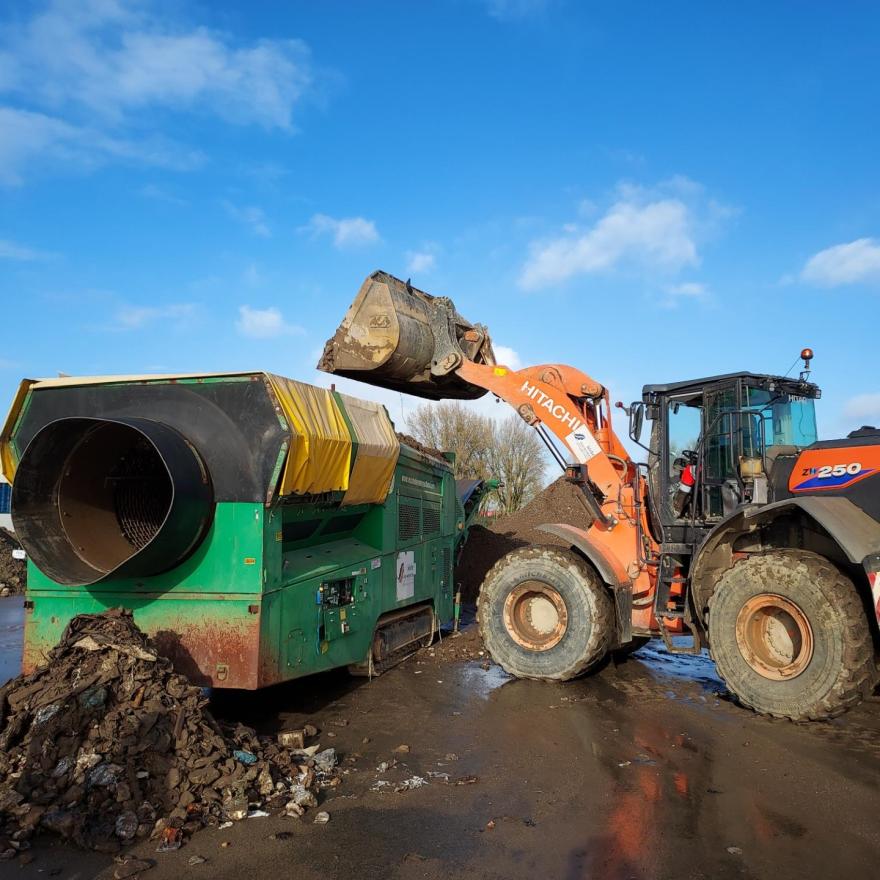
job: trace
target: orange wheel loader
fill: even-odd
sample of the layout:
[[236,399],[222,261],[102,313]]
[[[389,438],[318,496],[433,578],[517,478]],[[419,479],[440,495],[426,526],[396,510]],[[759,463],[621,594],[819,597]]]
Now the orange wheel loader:
[[[495,661],[516,677],[565,681],[591,670],[611,650],[633,650],[650,637],[662,637],[669,652],[697,653],[707,646],[720,674],[741,703],[763,713],[796,720],[831,718],[857,703],[875,687],[880,609],[880,430],[865,427],[840,440],[817,441],[814,403],[821,391],[809,380],[812,351],[803,350],[804,368],[798,379],[744,372],[643,387],[642,399],[625,408],[630,440],[646,451],[646,463],[635,463],[614,431],[608,389],[575,367],[553,364],[514,370],[496,362],[487,328],[461,318],[450,299],[431,296],[386,273],[378,271],[367,278],[318,364],[322,370],[431,399],[476,398],[488,391],[509,403],[541,436],[583,498],[583,515],[577,522],[549,523],[540,527],[569,546],[529,546],[507,554],[489,571],[479,593],[478,620],[484,642]],[[650,441],[641,443],[644,419],[651,421]]]

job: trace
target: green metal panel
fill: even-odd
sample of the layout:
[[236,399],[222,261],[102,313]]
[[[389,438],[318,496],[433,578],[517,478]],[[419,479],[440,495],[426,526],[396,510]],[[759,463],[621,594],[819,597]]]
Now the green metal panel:
[[[182,564],[170,571],[141,580],[117,579],[98,583],[88,589],[97,596],[124,593],[157,596],[167,593],[261,593],[264,534],[264,507],[257,503],[241,502],[217,503],[213,522],[204,540]],[[57,585],[29,562],[28,577],[29,593],[60,588]]]
[[[254,688],[340,666],[362,662],[367,657],[378,618],[384,613],[420,603],[432,604],[441,623],[451,621],[453,610],[452,559],[465,525],[450,468],[403,446],[391,491],[383,504],[339,508],[341,494],[289,500],[269,506],[248,502],[218,503],[208,535],[191,556],[173,570],[144,579],[108,579],[88,588],[60,587],[31,565],[29,574],[25,669],[33,668],[57,641],[71,616],[121,605],[133,609],[138,624],[153,636],[195,682],[218,687]],[[334,605],[332,597],[342,584],[344,601]]]

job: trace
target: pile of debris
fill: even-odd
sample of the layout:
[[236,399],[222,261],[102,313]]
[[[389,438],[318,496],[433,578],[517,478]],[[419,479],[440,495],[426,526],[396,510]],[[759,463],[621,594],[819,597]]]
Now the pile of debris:
[[448,464],[448,460],[445,457],[443,451],[426,445],[422,443],[414,437],[398,431],[396,435],[400,443],[408,446],[420,452],[427,457],[438,459]]
[[564,544],[565,542],[551,534],[537,530],[538,526],[549,523],[565,523],[583,526],[587,521],[587,512],[578,487],[561,477],[541,492],[528,504],[515,513],[501,518],[487,527],[475,525],[471,527],[456,568],[456,583],[460,585],[463,602],[475,603],[482,582],[491,567],[504,555],[514,549],[529,544]]
[[111,853],[137,838],[154,837],[161,852],[178,848],[198,828],[279,810],[296,817],[317,803],[317,790],[340,783],[334,749],[305,748],[303,735],[280,734],[277,742],[241,725],[222,726],[208,713],[205,693],[177,674],[134,623],[130,610],[112,609],[104,613],[73,618],[45,666],[0,687],[0,859],[11,858],[29,847],[29,838],[40,828],[51,830],[85,848]]
[[0,596],[12,594],[24,593],[26,584],[26,562],[23,556],[19,559],[13,556],[13,551],[21,551],[20,546],[13,533],[4,528],[0,527]]

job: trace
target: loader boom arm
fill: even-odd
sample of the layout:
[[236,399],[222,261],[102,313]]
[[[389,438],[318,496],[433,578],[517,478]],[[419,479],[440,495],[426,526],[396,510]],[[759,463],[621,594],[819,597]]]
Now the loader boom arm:
[[604,500],[617,500],[621,483],[630,479],[634,470],[630,457],[613,430],[607,391],[601,384],[575,368],[562,365],[540,365],[514,371],[502,365],[478,364],[465,358],[455,371],[460,378],[473,385],[484,388],[509,403],[526,422],[534,427],[545,426],[569,452],[576,463],[586,465],[589,478]]
[[[573,367],[562,365],[538,365],[515,371],[497,363],[487,328],[463,319],[449,298],[433,296],[388,273],[379,270],[368,276],[332,338],[327,341],[318,369],[430,399],[475,399],[489,391],[509,403],[527,423],[537,428],[548,443],[547,432],[553,435],[580,467],[594,517],[599,523],[611,524],[619,517],[623,487],[636,482],[636,468],[612,428],[608,393],[600,383]],[[557,458],[564,464],[554,445]]]

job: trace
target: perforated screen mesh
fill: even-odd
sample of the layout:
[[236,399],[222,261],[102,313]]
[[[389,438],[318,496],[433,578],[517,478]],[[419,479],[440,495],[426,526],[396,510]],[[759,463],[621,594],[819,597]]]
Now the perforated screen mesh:
[[166,470],[154,448],[147,441],[139,441],[116,463],[108,477],[114,487],[113,499],[120,529],[128,542],[139,551],[155,537],[167,514],[171,499],[172,488]]
[[425,534],[435,533],[440,531],[440,510],[428,507],[424,507],[422,511],[423,521],[423,529]]
[[408,540],[418,536],[421,532],[420,519],[420,511],[417,505],[401,502],[398,509],[399,513],[399,538],[402,540]]

